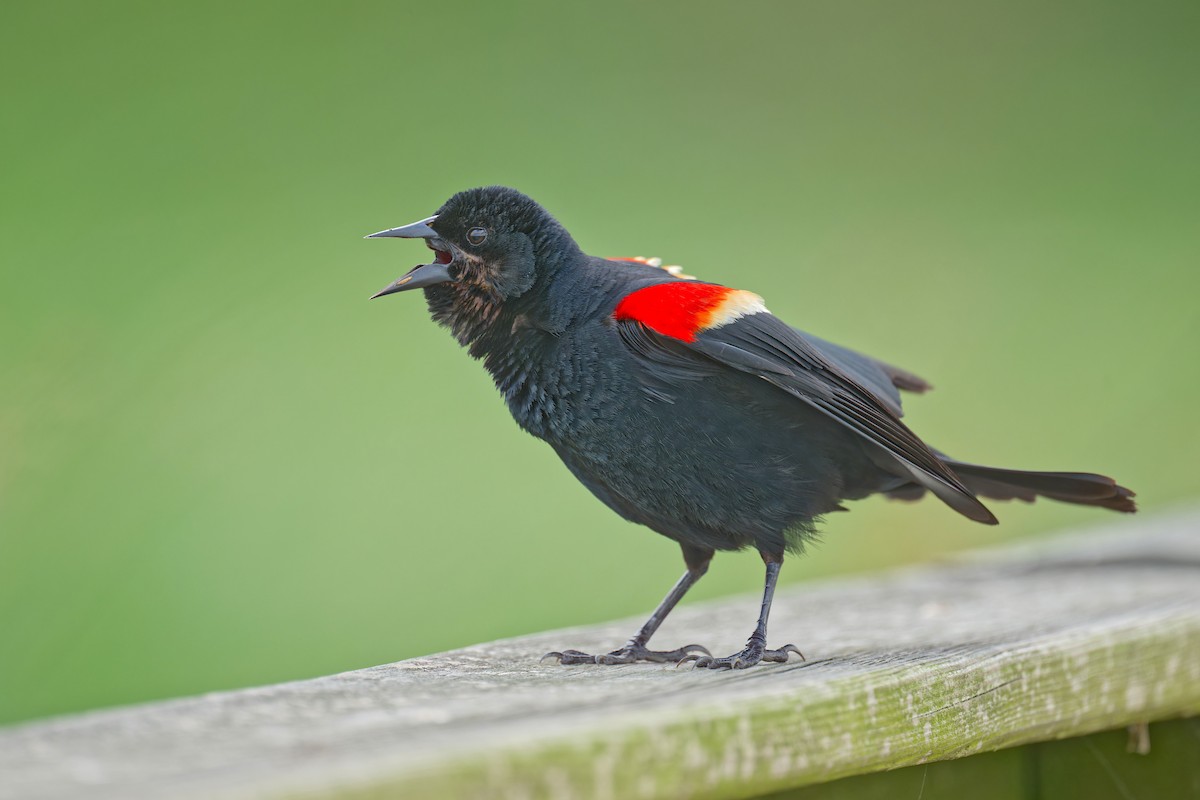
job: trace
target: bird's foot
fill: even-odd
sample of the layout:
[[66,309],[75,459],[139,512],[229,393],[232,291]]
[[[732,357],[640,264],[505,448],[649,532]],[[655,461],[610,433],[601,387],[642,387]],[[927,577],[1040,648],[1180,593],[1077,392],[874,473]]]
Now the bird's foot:
[[575,650],[556,651],[548,653],[541,659],[556,658],[561,665],[598,664],[627,664],[641,661],[657,663],[677,663],[688,657],[711,658],[711,654],[704,646],[692,644],[670,651],[655,651],[647,649],[644,645],[630,643],[619,649],[605,654],[593,655]]
[[679,661],[679,665],[689,662],[693,662],[693,668],[724,669],[744,669],[755,665],[761,662],[787,662],[791,653],[798,655],[801,660],[805,660],[804,656],[794,645],[790,644],[775,650],[767,650],[764,645],[752,640],[742,652],[723,658],[715,658],[710,655],[699,655],[691,654],[686,656]]

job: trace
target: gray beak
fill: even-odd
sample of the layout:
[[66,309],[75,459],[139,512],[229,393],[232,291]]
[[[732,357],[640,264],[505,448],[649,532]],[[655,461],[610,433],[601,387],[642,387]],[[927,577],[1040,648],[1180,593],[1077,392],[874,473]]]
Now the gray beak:
[[371,296],[372,299],[398,292],[425,287],[454,280],[447,269],[447,265],[439,263],[432,263],[418,266],[382,290]]
[[[421,288],[454,280],[448,269],[448,265],[438,262],[419,265],[371,297],[373,299],[398,292]],[[436,238],[439,234],[429,225],[436,219],[436,215],[411,224],[371,234],[363,238],[388,238],[429,239]]]
[[403,238],[434,238],[439,235],[430,227],[430,223],[437,219],[436,215],[411,224],[381,231],[366,236],[363,238],[382,238],[386,237]]

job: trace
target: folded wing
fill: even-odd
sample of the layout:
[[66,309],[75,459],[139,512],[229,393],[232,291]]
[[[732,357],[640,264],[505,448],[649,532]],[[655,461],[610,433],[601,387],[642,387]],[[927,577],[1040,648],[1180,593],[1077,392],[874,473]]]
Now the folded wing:
[[622,339],[633,353],[657,365],[697,378],[717,366],[752,374],[775,386],[863,438],[901,474],[909,476],[969,519],[993,525],[996,520],[953,471],[900,420],[900,400],[897,387],[922,391],[929,386],[919,378],[855,352],[800,333],[769,313],[756,295],[707,284],[675,282],[644,288],[626,297],[613,313]]

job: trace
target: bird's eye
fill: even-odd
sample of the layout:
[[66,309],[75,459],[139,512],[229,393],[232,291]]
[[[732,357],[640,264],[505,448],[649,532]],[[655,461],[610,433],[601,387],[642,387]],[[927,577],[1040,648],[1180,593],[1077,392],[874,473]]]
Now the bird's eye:
[[488,235],[487,229],[480,227],[474,227],[468,231],[466,235],[467,241],[473,245],[478,245],[484,242]]

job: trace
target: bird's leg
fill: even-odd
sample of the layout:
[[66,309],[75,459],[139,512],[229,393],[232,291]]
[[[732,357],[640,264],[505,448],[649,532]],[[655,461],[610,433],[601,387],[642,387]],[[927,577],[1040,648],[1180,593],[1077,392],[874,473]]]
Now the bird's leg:
[[763,557],[766,564],[766,574],[762,605],[756,628],[750,637],[744,650],[727,658],[714,658],[710,655],[688,655],[680,661],[694,661],[696,667],[706,667],[712,669],[741,669],[756,665],[762,661],[775,662],[787,662],[790,653],[795,653],[803,660],[804,656],[792,643],[775,650],[766,650],[766,639],[767,623],[777,580],[783,556],[773,557],[764,553]]
[[543,658],[556,658],[563,665],[590,664],[622,664],[644,661],[663,663],[676,663],[689,655],[697,653],[712,655],[702,646],[693,644],[670,651],[652,651],[645,646],[670,612],[691,587],[705,574],[713,554],[712,550],[703,551],[684,546],[684,555],[688,569],[635,635],[621,648],[606,654],[593,655],[574,650],[547,653]]

